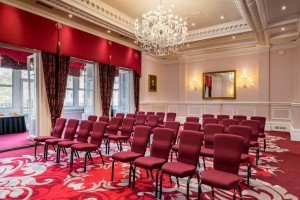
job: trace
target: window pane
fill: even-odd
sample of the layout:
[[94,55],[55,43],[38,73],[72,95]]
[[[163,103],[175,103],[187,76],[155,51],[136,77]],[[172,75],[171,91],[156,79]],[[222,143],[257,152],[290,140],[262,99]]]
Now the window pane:
[[83,76],[80,76],[79,79],[79,89],[84,89],[84,85],[85,79]]
[[12,69],[4,68],[0,68],[0,84],[7,85],[12,85]]
[[0,106],[1,108],[5,108],[12,107],[12,87],[0,87]]
[[74,88],[73,87],[73,76],[68,76],[67,84],[67,88],[70,89]]
[[78,91],[79,99],[79,106],[84,106],[85,92],[84,90],[80,90]]
[[73,90],[66,90],[66,94],[64,104],[64,106],[73,106]]

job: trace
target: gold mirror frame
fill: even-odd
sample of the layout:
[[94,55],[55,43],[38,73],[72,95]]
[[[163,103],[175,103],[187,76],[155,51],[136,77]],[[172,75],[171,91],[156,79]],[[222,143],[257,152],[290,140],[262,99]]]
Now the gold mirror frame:
[[[229,100],[236,99],[236,70],[229,70],[227,71],[221,71],[209,72],[205,72],[203,73],[202,82],[202,96],[203,100],[209,100],[222,99]],[[229,73],[232,72],[234,73],[234,80],[233,78],[234,82],[233,95],[232,97],[205,97],[205,75],[221,73]]]

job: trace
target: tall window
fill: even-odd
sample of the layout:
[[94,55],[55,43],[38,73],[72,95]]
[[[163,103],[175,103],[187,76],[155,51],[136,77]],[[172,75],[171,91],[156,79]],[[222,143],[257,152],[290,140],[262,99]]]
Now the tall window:
[[0,108],[13,108],[12,95],[13,83],[12,85],[13,77],[13,69],[5,68],[0,68],[0,104]]
[[114,84],[112,102],[112,110],[114,116],[116,112],[129,113],[130,97],[130,79],[129,70],[121,69],[118,70],[118,75],[115,77]]
[[74,94],[73,96],[74,92],[74,76],[70,76],[70,74],[67,79],[67,83],[66,92],[64,104],[65,107],[70,107],[74,106]]

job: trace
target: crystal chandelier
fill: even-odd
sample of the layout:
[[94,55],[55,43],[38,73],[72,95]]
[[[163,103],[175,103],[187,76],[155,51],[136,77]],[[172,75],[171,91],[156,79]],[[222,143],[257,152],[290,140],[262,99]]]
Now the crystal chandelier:
[[176,15],[174,16],[171,12],[171,8],[167,11],[164,10],[160,1],[160,6],[154,11],[150,10],[150,11],[143,15],[143,17],[140,23],[137,18],[134,24],[134,30],[136,38],[140,42],[142,47],[149,51],[153,51],[157,55],[161,56],[166,55],[173,52],[178,49],[178,47],[183,45],[185,41],[187,35],[187,31],[186,22],[183,22],[182,18],[180,18]]

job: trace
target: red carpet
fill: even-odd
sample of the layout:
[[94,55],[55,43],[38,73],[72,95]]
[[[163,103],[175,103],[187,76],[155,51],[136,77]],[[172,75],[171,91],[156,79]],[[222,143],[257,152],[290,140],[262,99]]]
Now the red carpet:
[[0,135],[0,150],[6,149],[23,146],[33,144],[33,142],[27,139],[29,132],[27,131],[22,133],[18,133],[10,134]]
[[[2,153],[0,153],[0,199],[90,199],[154,199],[154,183],[152,179],[148,178],[144,170],[138,170],[137,175],[136,190],[133,191],[127,187],[128,173],[128,164],[120,163],[116,162],[115,169],[115,178],[114,182],[110,182],[111,168],[111,156],[104,156],[105,166],[101,164],[98,154],[93,153],[94,163],[88,162],[87,174],[83,172],[83,154],[81,154],[81,159],[77,159],[72,169],[69,168],[69,157],[62,155],[62,161],[60,165],[54,163],[55,158],[55,154],[53,150],[49,150],[50,154],[48,161],[44,161],[42,153],[43,147],[39,145],[38,150],[39,154],[36,159],[32,156],[34,149],[30,148]],[[300,181],[299,160],[299,153],[295,152],[290,152],[289,149],[295,150],[299,148],[300,143],[293,142],[289,141],[287,133],[270,132],[268,136],[268,147],[266,153],[262,152],[261,158],[258,166],[252,165],[252,177],[250,183],[250,188],[248,191],[245,184],[246,172],[246,165],[241,166],[240,171],[244,199],[296,199],[300,196],[299,187]],[[180,179],[180,188],[175,183],[175,178],[173,178],[173,182],[170,186],[169,177],[165,176],[163,186],[163,199],[185,199],[186,185],[186,179]],[[232,191],[226,191],[215,189],[216,199],[232,199]],[[197,181],[194,177],[191,181],[190,194],[190,199],[197,199]],[[200,199],[212,199],[210,187],[202,185],[203,194]],[[113,144],[111,154],[117,148]],[[206,164],[211,165],[211,160],[207,159]],[[203,172],[203,167],[198,170]]]

